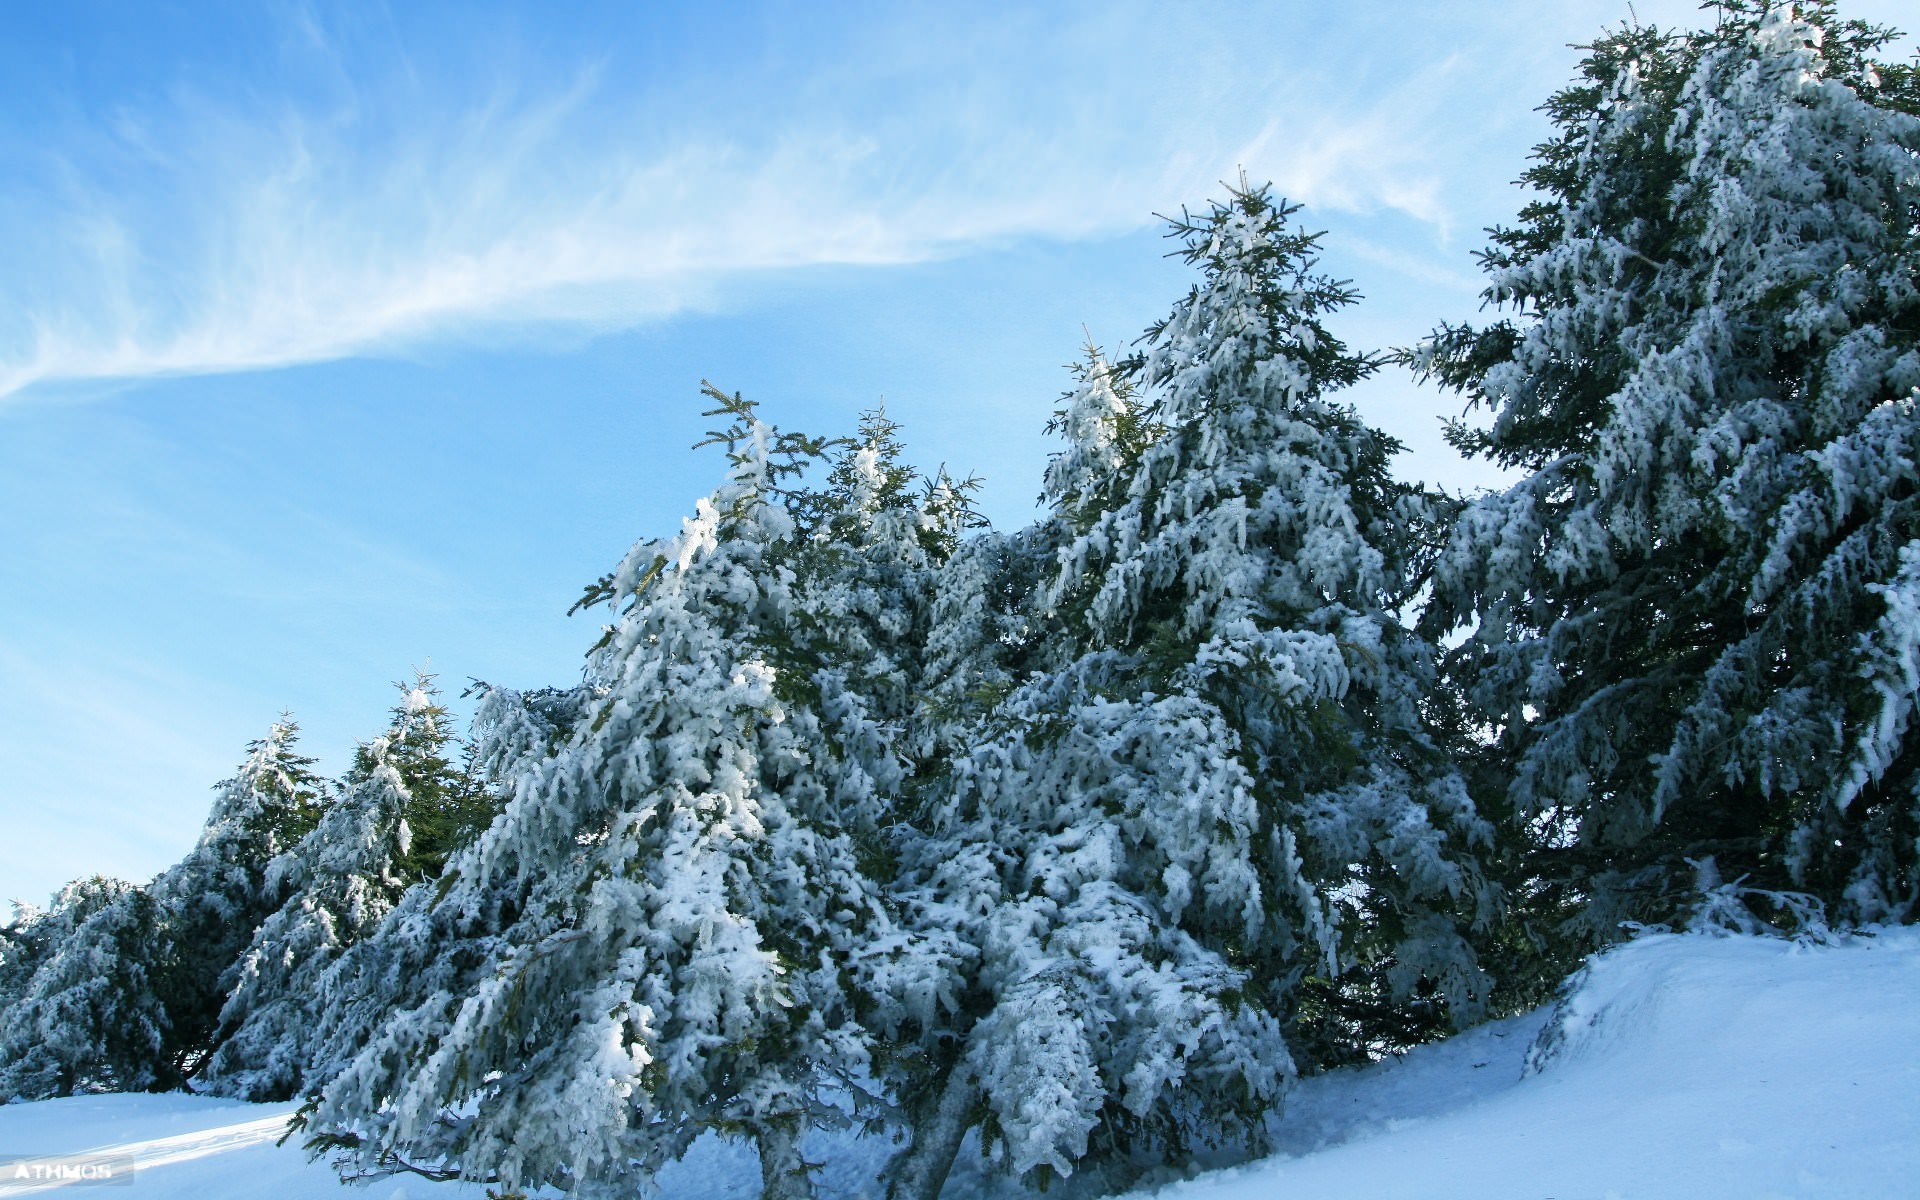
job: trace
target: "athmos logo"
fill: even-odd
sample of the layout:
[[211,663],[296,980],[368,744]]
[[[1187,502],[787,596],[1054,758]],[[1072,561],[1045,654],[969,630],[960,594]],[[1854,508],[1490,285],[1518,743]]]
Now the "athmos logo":
[[120,1155],[82,1154],[53,1156],[0,1155],[0,1196],[55,1187],[124,1184],[132,1183],[137,1171],[131,1157]]

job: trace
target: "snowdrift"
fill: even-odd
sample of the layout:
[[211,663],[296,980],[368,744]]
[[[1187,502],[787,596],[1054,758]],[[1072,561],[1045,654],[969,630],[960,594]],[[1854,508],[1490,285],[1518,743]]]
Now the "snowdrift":
[[[1166,1200],[1381,1198],[1901,1197],[1920,1192],[1920,929],[1893,928],[1825,947],[1743,937],[1649,936],[1601,956],[1576,978],[1563,1002],[1361,1070],[1338,1072],[1299,1084],[1276,1123],[1277,1156],[1134,1193]],[[0,1108],[0,1157],[105,1151],[130,1156],[141,1167],[131,1198],[154,1200],[481,1197],[485,1189],[396,1178],[343,1194],[330,1169],[274,1142],[291,1108],[177,1095],[83,1097]],[[756,1194],[758,1171],[747,1149],[708,1140],[661,1180],[667,1200],[715,1200]],[[870,1196],[872,1175],[891,1147],[879,1141],[823,1137],[809,1146],[826,1196]],[[971,1154],[959,1164],[946,1195],[964,1200],[1020,1194]],[[0,1196],[34,1194],[0,1178]]]
[[1564,1001],[1543,1013],[1481,1029],[1377,1067],[1311,1081],[1297,1093],[1294,1159],[1273,1159],[1169,1188],[1166,1200],[1266,1200],[1273,1197],[1550,1197],[1563,1200],[1585,1197],[1898,1197],[1920,1195],[1920,930],[1898,928],[1827,947],[1745,937],[1649,936],[1602,955],[1574,980]]

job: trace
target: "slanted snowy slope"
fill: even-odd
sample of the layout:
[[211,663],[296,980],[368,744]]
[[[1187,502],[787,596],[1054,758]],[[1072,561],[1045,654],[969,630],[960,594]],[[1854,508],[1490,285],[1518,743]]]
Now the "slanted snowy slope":
[[[1297,1098],[1295,1151],[1314,1151],[1317,1129],[1338,1143],[1288,1160],[1269,1160],[1163,1189],[1161,1200],[1267,1200],[1271,1198],[1604,1197],[1920,1197],[1920,930],[1899,928],[1830,948],[1748,938],[1650,936],[1602,956],[1545,1025],[1531,1074],[1521,1077],[1523,1041],[1492,1027],[1363,1072],[1311,1081]],[[1458,1095],[1469,1072],[1508,1082],[1456,1107],[1419,1112],[1422,1091]]]
[[[1481,1198],[1907,1197],[1920,1195],[1920,929],[1897,929],[1830,948],[1747,938],[1651,936],[1602,956],[1558,1008],[1492,1025],[1364,1070],[1334,1073],[1299,1085],[1276,1127],[1280,1156],[1149,1191],[1158,1200]],[[485,1190],[396,1177],[364,1191],[342,1192],[330,1170],[272,1142],[290,1107],[175,1096],[91,1096],[0,1108],[0,1156],[112,1149],[144,1164],[137,1181],[140,1200],[478,1198]],[[746,1149],[708,1141],[662,1179],[667,1200],[755,1196],[758,1170]],[[871,1195],[871,1175],[889,1149],[882,1143],[822,1139],[809,1146],[825,1196]],[[971,1156],[960,1163],[946,1193],[959,1198],[1018,1195]]]

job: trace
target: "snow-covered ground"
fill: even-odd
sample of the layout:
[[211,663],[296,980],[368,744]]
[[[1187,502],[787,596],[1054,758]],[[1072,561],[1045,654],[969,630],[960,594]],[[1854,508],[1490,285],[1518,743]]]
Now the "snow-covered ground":
[[[1156,1194],[1166,1200],[1374,1198],[1907,1197],[1920,1195],[1920,929],[1897,929],[1830,948],[1747,938],[1650,936],[1601,957],[1559,1008],[1501,1022],[1375,1066],[1305,1081],[1276,1126],[1279,1155],[1167,1185]],[[175,1095],[83,1097],[0,1108],[0,1157],[98,1152],[127,1156],[140,1167],[132,1185],[104,1193],[142,1200],[342,1197],[331,1170],[275,1143],[290,1108]],[[668,1200],[717,1200],[755,1195],[758,1171],[746,1149],[709,1141],[661,1181]],[[877,1141],[827,1139],[812,1147],[824,1194],[850,1197],[872,1194],[872,1174],[890,1148]],[[481,1198],[483,1188],[392,1178],[358,1194],[380,1199]],[[970,1156],[957,1167],[948,1194],[979,1198],[1013,1191]],[[0,1179],[0,1196],[30,1193],[12,1179]],[[90,1195],[94,1186],[39,1189]]]

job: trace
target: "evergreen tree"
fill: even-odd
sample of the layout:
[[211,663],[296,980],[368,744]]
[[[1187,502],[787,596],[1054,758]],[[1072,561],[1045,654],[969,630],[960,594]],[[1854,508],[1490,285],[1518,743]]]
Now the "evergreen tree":
[[[262,922],[228,976],[229,993],[221,1013],[222,1037],[205,1073],[208,1090],[255,1100],[283,1100],[298,1092],[316,1055],[314,1038],[323,1026],[324,976],[345,948],[362,939],[392,909],[416,865],[409,815],[422,812],[444,820],[464,781],[440,752],[448,738],[446,710],[434,701],[430,677],[423,675],[404,694],[386,734],[360,745],[340,795],[300,843],[268,864],[265,890],[287,896],[280,908]],[[458,827],[449,820],[435,830],[443,838],[452,838]]]
[[9,924],[0,928],[0,1013],[26,993],[38,968],[51,958],[84,921],[132,888],[130,884],[97,875],[69,882],[52,899],[51,907],[44,910],[15,900],[13,918]]
[[[1259,1138],[1259,1123],[1292,1072],[1326,1057],[1304,1030],[1303,984],[1372,968],[1401,997],[1434,990],[1458,1021],[1475,1015],[1487,988],[1464,934],[1490,917],[1496,900],[1468,849],[1487,832],[1420,713],[1432,652],[1393,616],[1414,591],[1436,514],[1423,496],[1387,475],[1394,444],[1326,395],[1371,371],[1321,324],[1351,293],[1312,272],[1313,238],[1296,233],[1264,190],[1242,189],[1204,216],[1174,225],[1203,279],[1120,378],[1094,354],[1058,424],[1071,440],[1047,478],[1058,518],[1022,539],[1005,572],[950,581],[977,590],[946,603],[991,614],[1008,593],[1024,598],[1021,626],[974,663],[1000,663],[1004,698],[975,706],[956,740],[967,745],[935,780],[908,847],[903,909],[915,916],[918,991],[942,1001],[924,1017],[916,1143],[894,1172],[899,1194],[935,1196],[967,1124],[977,1116],[1008,1168],[1046,1179],[1088,1166],[1177,1158],[1196,1145]],[[1029,584],[1035,546],[1053,550],[1050,568]]]
[[[442,872],[407,889],[394,908],[365,937],[346,946],[317,982],[311,1008],[315,1017],[303,1079],[310,1098],[342,1072],[376,1037],[394,1035],[390,1022],[400,1012],[424,1031],[450,1019],[450,1010],[496,963],[501,931],[509,926],[525,901],[532,877],[517,874],[511,887],[495,876],[492,887],[480,885],[479,865],[469,843],[457,849]],[[590,705],[605,696],[605,689],[593,685],[525,692],[481,684],[466,773],[476,786],[491,793],[510,791],[510,783],[559,750]]]
[[1096,345],[1085,346],[1083,361],[1070,367],[1078,385],[1064,397],[1046,431],[1064,436],[1067,448],[1051,457],[1043,479],[1042,501],[1050,505],[1075,532],[1121,501],[1111,490],[1125,483],[1129,469],[1158,434],[1136,392],[1135,381],[1125,372],[1116,369]]
[[461,746],[450,714],[440,700],[434,677],[421,670],[411,685],[395,684],[402,695],[383,740],[361,746],[344,781],[350,788],[379,768],[373,761],[376,745],[381,745],[380,762],[395,772],[408,798],[405,816],[411,839],[397,867],[398,877],[409,883],[437,878],[452,853],[475,840],[498,813],[499,801],[474,770],[472,746]]
[[212,1051],[233,970],[259,925],[283,903],[288,884],[268,869],[276,858],[292,849],[315,828],[330,798],[328,785],[312,771],[313,759],[295,752],[299,726],[284,714],[264,738],[249,744],[248,757],[234,777],[217,785],[216,799],[199,840],[182,861],[155,878],[151,890],[161,928],[154,950],[164,956],[151,973],[169,1023],[168,1068],[180,1079],[196,1075]]
[[783,479],[824,446],[771,429],[742,400],[708,389],[732,424],[712,437],[729,448],[729,476],[672,540],[642,543],[588,595],[617,614],[590,658],[594,692],[557,750],[521,757],[510,777],[507,808],[475,845],[453,857],[428,908],[491,913],[499,924],[466,935],[478,965],[457,982],[463,988],[390,1013],[324,1089],[312,1111],[316,1148],[345,1147],[366,1170],[425,1163],[424,1170],[607,1195],[632,1189],[708,1129],[753,1140],[769,1197],[811,1194],[799,1141],[806,1127],[830,1113],[821,1089],[855,1082],[867,1058],[846,991],[848,932],[882,916],[840,817],[851,800],[831,729],[854,722],[800,664],[810,657],[793,610],[799,531]]
[[844,713],[879,738],[861,737],[861,748],[849,747],[848,765],[879,775],[872,783],[874,796],[858,810],[858,826],[877,831],[904,771],[893,737],[911,716],[929,563],[941,548],[937,524],[922,508],[917,471],[904,463],[898,424],[878,409],[862,414],[858,436],[841,446],[824,489],[807,495],[802,506],[811,513],[784,559],[795,574],[792,618],[773,643],[782,678],[804,687],[813,706]]
[[1801,8],[1733,0],[1713,30],[1682,35],[1629,27],[1591,46],[1579,79],[1546,106],[1558,130],[1524,178],[1540,195],[1485,253],[1489,302],[1512,312],[1483,328],[1443,327],[1414,361],[1493,415],[1489,428],[1455,427],[1457,443],[1529,474],[1464,512],[1437,575],[1428,628],[1472,627],[1454,662],[1479,722],[1495,730],[1512,767],[1508,806],[1540,833],[1543,888],[1554,908],[1579,904],[1584,939],[1610,938],[1621,922],[1685,920],[1707,878],[1778,899],[1789,889],[1812,893],[1844,920],[1910,919],[1920,898],[1920,748],[1911,730],[1920,659],[1916,385],[1920,385],[1919,82],[1912,68],[1873,61],[1888,36],[1817,3]]
[[167,1090],[184,1086],[204,1065],[212,1047],[231,971],[258,924],[280,904],[280,884],[269,877],[268,864],[309,832],[323,809],[325,787],[310,769],[312,760],[293,752],[298,726],[283,717],[264,739],[250,744],[248,758],[234,778],[222,783],[202,835],[187,856],[143,889],[108,885],[83,901],[96,907],[35,971],[24,995],[7,1009],[0,1039],[0,1096],[29,1099],[81,1090]]
[[154,947],[159,932],[153,900],[143,889],[95,876],[64,887],[50,910],[16,922],[8,928],[5,954],[0,963],[9,992],[0,1011],[0,1103],[95,1091],[162,1090],[180,1085],[167,1053],[170,1025],[154,988]]

